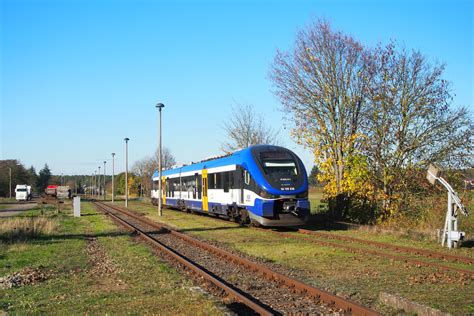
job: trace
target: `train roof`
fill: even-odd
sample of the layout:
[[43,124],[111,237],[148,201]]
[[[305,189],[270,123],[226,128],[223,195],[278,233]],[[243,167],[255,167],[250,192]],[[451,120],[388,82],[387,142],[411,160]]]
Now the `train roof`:
[[[251,156],[251,148],[256,147],[254,146],[236,152],[226,156],[210,159],[176,168],[165,170],[162,171],[162,176],[165,176],[175,174],[181,172],[181,173],[200,170],[205,169],[230,165],[241,165],[246,163]],[[158,170],[155,170],[153,177],[154,178],[158,177]],[[256,145],[259,146],[269,146],[267,145]],[[275,145],[271,147],[276,147]]]

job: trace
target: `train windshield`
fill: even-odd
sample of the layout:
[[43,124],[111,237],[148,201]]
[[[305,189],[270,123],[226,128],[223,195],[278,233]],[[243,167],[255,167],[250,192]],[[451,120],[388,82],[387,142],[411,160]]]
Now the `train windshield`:
[[17,188],[17,192],[25,192],[28,190],[24,188],[19,188],[18,190]]
[[265,174],[278,177],[287,176],[292,177],[298,175],[298,169],[294,159],[288,152],[280,151],[272,151],[268,152],[260,152],[260,159],[262,163]]
[[305,183],[305,171],[301,161],[296,155],[289,150],[281,147],[268,145],[260,145],[252,148],[252,154],[258,166],[260,171],[270,186],[279,190],[286,191],[292,191],[301,188]]
[[285,175],[290,176],[296,176],[298,175],[298,171],[296,165],[294,161],[264,161],[263,164],[265,173],[268,174],[277,174],[283,176]]

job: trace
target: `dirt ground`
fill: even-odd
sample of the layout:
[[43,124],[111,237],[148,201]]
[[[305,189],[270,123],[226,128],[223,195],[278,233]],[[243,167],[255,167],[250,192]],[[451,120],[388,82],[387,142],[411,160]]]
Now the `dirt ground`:
[[31,202],[33,203],[10,204],[0,204],[0,217],[7,217],[16,216],[25,211],[29,210],[33,208],[37,205],[35,202]]

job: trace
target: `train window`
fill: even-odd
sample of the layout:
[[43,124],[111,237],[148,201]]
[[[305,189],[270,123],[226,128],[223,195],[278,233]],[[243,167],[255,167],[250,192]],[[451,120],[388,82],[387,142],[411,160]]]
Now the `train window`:
[[294,161],[264,161],[263,164],[264,170],[266,174],[278,175],[285,176],[296,176],[298,175],[298,171],[296,165]]
[[295,161],[292,156],[288,153],[283,151],[271,151],[267,152],[260,152],[260,158],[265,174],[269,175],[282,176],[298,176],[298,169],[296,165]]
[[225,173],[222,173],[223,182],[223,186],[224,192],[229,192],[229,173],[227,172],[223,172]]
[[215,187],[217,189],[221,189],[223,188],[222,177],[222,173],[217,173],[215,179],[216,182]]
[[208,174],[208,187],[209,189],[213,189],[217,188],[215,187],[216,181],[215,182],[216,174]]
[[200,199],[201,199],[202,193],[202,176],[197,174],[195,174],[196,184],[197,198]]

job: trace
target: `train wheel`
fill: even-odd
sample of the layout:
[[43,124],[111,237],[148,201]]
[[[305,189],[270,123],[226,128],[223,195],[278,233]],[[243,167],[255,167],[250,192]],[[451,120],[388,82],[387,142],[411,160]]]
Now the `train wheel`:
[[250,223],[250,219],[248,213],[249,212],[245,209],[240,209],[239,211],[239,215],[238,220],[239,224],[244,225],[246,225]]

